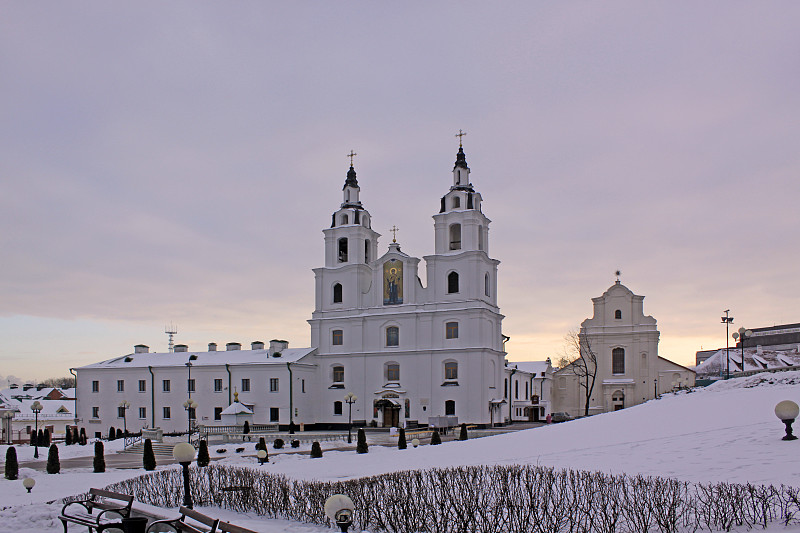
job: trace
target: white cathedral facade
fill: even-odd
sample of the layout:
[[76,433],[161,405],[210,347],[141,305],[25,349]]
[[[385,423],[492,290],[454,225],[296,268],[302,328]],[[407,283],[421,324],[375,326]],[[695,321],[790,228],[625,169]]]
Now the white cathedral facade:
[[[459,422],[488,426],[508,417],[505,357],[500,309],[497,304],[497,261],[489,256],[489,220],[482,212],[482,197],[473,187],[463,148],[459,147],[450,187],[441,199],[439,211],[434,214],[435,253],[424,257],[427,285],[423,287],[419,274],[420,259],[406,254],[394,240],[380,257],[379,234],[372,229],[372,217],[359,199],[360,189],[352,164],[346,177],[341,205],[333,214],[330,228],[324,229],[325,265],[315,269],[315,308],[311,318],[311,348],[290,349],[285,341],[272,341],[268,347],[257,341],[246,351],[237,343],[229,343],[223,352],[212,343],[205,351],[192,351],[180,344],[169,353],[150,353],[148,346],[137,346],[134,353],[77,369],[77,417],[90,435],[125,424],[130,431],[155,426],[171,432],[185,429],[189,419],[199,424],[221,424],[223,411],[233,403],[232,394],[237,391],[239,402],[252,412],[252,423],[302,424],[315,428],[340,427],[349,422],[345,394],[357,395],[352,408],[353,423],[387,427],[435,423],[443,416],[456,417]],[[190,396],[198,405],[193,410],[184,405]]]

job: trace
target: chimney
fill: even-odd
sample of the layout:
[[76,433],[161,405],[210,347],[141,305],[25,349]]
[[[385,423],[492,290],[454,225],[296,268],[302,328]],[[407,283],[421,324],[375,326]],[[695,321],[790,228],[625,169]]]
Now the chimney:
[[27,391],[30,389],[34,388],[34,385],[29,383],[27,383],[23,385],[23,391]]
[[253,341],[251,344],[251,349],[254,350],[263,350],[265,345],[264,342],[260,341]]
[[145,345],[141,344],[134,346],[134,353],[149,353],[149,347]]
[[182,352],[188,352],[188,346],[184,344],[178,344],[174,346],[174,351],[175,353]]
[[226,344],[226,350],[228,351],[232,351],[241,350],[241,344],[237,342],[231,342]]
[[268,354],[273,355],[277,353],[281,353],[282,351],[287,350],[289,345],[288,341],[283,340],[279,340],[273,339],[270,343]]
[[217,344],[213,342],[208,344],[208,350],[209,352],[213,352],[217,351]]

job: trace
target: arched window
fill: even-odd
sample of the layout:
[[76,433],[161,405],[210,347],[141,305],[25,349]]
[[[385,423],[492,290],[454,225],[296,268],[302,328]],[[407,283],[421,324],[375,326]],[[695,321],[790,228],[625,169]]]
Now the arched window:
[[349,218],[347,214],[343,214],[341,217],[341,224],[339,225],[345,225],[349,224]]
[[338,262],[348,262],[348,238],[340,238],[338,241]]
[[386,365],[387,371],[387,381],[400,381],[400,369],[399,364],[391,363]]
[[364,257],[365,263],[369,263],[370,261],[370,240],[365,240],[365,250]]
[[519,397],[519,383],[518,379],[515,383],[515,399],[518,399]]
[[342,411],[343,405],[341,401],[335,401],[333,405],[333,414],[336,415],[342,415]]
[[525,399],[527,400],[529,396],[529,384],[527,381],[525,384]]
[[446,339],[456,339],[459,335],[459,331],[458,322],[446,322]]
[[458,273],[454,271],[448,274],[447,279],[448,284],[448,288],[447,293],[459,293],[459,277]]
[[448,416],[454,416],[456,411],[455,410],[455,401],[453,400],[448,400],[446,401],[445,402],[445,415]]
[[386,327],[386,346],[399,346],[399,327],[394,326]]
[[614,348],[612,351],[612,374],[625,374],[625,350],[622,348]]
[[351,191],[347,190],[345,192],[345,201],[348,202],[350,201],[350,192]]
[[453,197],[452,205],[453,209],[457,209],[460,208],[460,199],[458,196],[454,196],[456,197]]
[[452,224],[449,230],[450,239],[449,250],[461,250],[461,224]]
[[504,383],[504,398],[507,398],[508,396],[508,378],[505,378]]
[[332,370],[333,376],[333,383],[344,383],[344,376],[345,370],[343,366],[334,366]]
[[486,272],[484,281],[485,283],[485,294],[486,296],[490,296],[490,278],[488,272],[487,274]]
[[336,283],[333,287],[333,303],[342,303],[342,286],[340,283]]
[[458,379],[458,363],[453,361],[444,363],[445,376],[445,380],[454,380]]
[[621,310],[616,310],[615,313],[615,319],[620,320],[622,319],[622,314]]

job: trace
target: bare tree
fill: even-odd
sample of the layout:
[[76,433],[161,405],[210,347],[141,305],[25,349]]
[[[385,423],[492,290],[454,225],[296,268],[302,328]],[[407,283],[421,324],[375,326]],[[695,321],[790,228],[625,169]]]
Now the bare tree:
[[573,373],[578,377],[579,386],[583,389],[585,402],[584,409],[585,416],[589,415],[590,400],[595,384],[597,374],[598,366],[597,354],[593,351],[590,341],[586,335],[572,329],[565,337],[565,355],[559,360],[559,364],[564,368],[569,367]]

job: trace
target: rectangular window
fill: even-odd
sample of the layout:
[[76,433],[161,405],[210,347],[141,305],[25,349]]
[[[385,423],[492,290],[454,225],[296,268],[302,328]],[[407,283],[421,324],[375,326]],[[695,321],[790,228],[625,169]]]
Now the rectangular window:
[[335,401],[334,403],[333,414],[336,415],[342,415],[343,407],[343,403],[340,401]]
[[387,366],[387,381],[399,381],[400,377],[399,364],[391,364]]
[[244,378],[241,382],[241,386],[242,392],[250,392],[250,379],[248,378]]
[[95,393],[99,392],[99,381],[92,381],[92,392]]
[[278,392],[279,388],[279,378],[270,378],[270,392]]
[[163,408],[163,418],[166,419],[170,419],[171,417],[171,412],[170,407],[166,406],[164,407]]
[[337,366],[333,368],[333,382],[337,383],[341,383],[344,382],[344,367],[342,366]]
[[120,392],[124,392],[125,387],[124,384],[125,384],[124,380],[117,380],[117,391]]
[[100,407],[92,407],[92,418],[98,418],[100,417],[99,412]]
[[332,344],[335,345],[343,345],[343,331],[341,330],[333,330],[332,333]]
[[146,419],[146,407],[140,407],[138,410],[139,415],[139,419]]
[[163,392],[170,392],[171,387],[170,380],[166,379],[162,381],[162,388]]
[[446,339],[454,339],[458,338],[459,334],[459,326],[458,322],[447,322],[446,325]]
[[305,389],[305,379],[301,380],[301,387],[302,391],[300,392],[304,393],[306,392]]
[[124,418],[126,409],[123,407],[118,407],[118,418]]
[[214,420],[221,420],[221,417],[223,409],[222,407],[215,407],[214,410]]
[[399,346],[399,327],[391,326],[386,329],[386,346]]
[[223,380],[221,379],[214,379],[214,391],[217,392],[222,392],[223,388]]
[[279,422],[279,408],[274,407],[270,407],[270,421],[273,422]]
[[146,380],[138,380],[138,388],[139,392],[146,392]]
[[188,379],[187,382],[187,391],[190,393],[195,392],[195,379]]
[[454,362],[445,363],[445,380],[456,380],[458,377],[458,363]]

